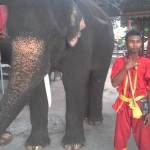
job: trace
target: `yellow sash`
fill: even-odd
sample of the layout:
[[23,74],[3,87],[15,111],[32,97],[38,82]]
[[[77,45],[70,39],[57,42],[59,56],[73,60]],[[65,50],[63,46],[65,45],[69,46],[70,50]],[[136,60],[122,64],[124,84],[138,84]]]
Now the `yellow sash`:
[[[136,108],[133,104],[133,99],[132,98],[128,98],[123,95],[119,95],[119,98],[124,102],[128,102],[129,104],[129,106],[132,110],[133,114],[133,118],[140,118],[142,115],[142,113],[138,105],[137,104],[136,102]],[[140,96],[139,96],[135,98],[135,101],[137,101],[145,97],[144,95]]]
[[[133,98],[127,98],[126,95],[127,88],[129,79],[128,80],[128,75],[126,75],[125,84],[124,88],[123,95],[119,95],[119,97],[122,101],[121,105],[119,106],[121,107],[122,106],[124,102],[128,102],[129,104],[129,106],[132,110],[133,114],[133,118],[140,118],[142,115],[142,113],[138,105],[137,106],[137,102],[135,107],[133,103]],[[135,94],[137,82],[138,72],[138,68],[136,65],[135,70],[136,68],[136,72],[134,80],[133,84],[134,82],[133,89],[133,94]],[[135,101],[137,101],[145,97],[144,95],[140,96],[139,96],[135,98]],[[118,108],[117,110],[118,111],[120,108]]]

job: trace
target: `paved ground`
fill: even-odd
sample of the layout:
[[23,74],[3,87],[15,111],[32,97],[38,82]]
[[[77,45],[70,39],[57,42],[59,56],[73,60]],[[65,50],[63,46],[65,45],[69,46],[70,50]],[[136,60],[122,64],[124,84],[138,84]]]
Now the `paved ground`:
[[[86,140],[86,146],[81,150],[113,150],[113,138],[115,123],[115,113],[112,109],[112,105],[117,97],[116,90],[111,86],[109,77],[110,77],[111,68],[111,64],[109,71],[105,85],[104,93],[103,98],[103,103],[104,101],[103,107],[104,121],[102,125],[98,127],[96,127],[88,125],[86,121],[84,123],[85,134]],[[63,150],[62,146],[61,145],[61,140],[64,134],[65,126],[65,95],[63,87],[61,80],[60,81],[58,77],[57,80],[51,84],[52,94],[52,105],[50,109],[49,107],[49,133],[51,140],[51,144],[47,147],[42,150]],[[31,128],[30,124],[28,106],[26,106],[16,119],[11,125],[8,130],[9,130],[14,134],[14,138],[12,142],[8,146],[2,147],[0,147],[0,150],[25,150],[24,145],[25,141],[27,138],[30,132]],[[132,135],[129,141],[129,150],[137,150]],[[7,81],[5,81],[5,86],[7,85]],[[112,63],[113,61],[115,59],[112,59]]]

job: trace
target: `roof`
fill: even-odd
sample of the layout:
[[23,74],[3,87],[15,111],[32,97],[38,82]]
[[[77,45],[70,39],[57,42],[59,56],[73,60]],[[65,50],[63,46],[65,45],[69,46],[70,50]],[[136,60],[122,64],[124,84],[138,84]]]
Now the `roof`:
[[131,19],[132,18],[137,18],[150,17],[150,0],[124,0],[121,5],[122,13],[121,11],[121,16],[125,18]]
[[119,16],[120,14],[120,10],[119,5],[120,7],[120,2],[124,0],[91,0],[93,1],[100,6],[105,13],[110,17]]

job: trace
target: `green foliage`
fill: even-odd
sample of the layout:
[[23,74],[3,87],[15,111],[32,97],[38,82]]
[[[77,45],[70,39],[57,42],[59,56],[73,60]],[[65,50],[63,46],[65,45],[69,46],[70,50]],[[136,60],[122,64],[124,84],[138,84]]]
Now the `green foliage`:
[[148,37],[150,33],[150,19],[149,19],[145,21],[145,26],[144,30],[145,36],[147,36]]
[[121,38],[120,40],[119,38],[117,44],[122,45],[124,45],[124,38]]
[[144,30],[145,33],[146,34],[144,35],[148,37],[150,33],[150,27],[146,27]]
[[114,29],[118,28],[118,26],[116,22],[120,20],[120,17],[116,16],[117,17],[111,17],[110,19],[112,23],[112,25]]

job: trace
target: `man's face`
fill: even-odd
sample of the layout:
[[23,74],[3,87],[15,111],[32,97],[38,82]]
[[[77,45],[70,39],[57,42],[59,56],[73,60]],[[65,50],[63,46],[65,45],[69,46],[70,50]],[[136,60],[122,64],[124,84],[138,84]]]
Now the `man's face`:
[[134,35],[132,35],[128,37],[127,41],[126,46],[128,50],[128,53],[133,54],[134,53],[138,53],[142,46],[142,41],[140,36]]

